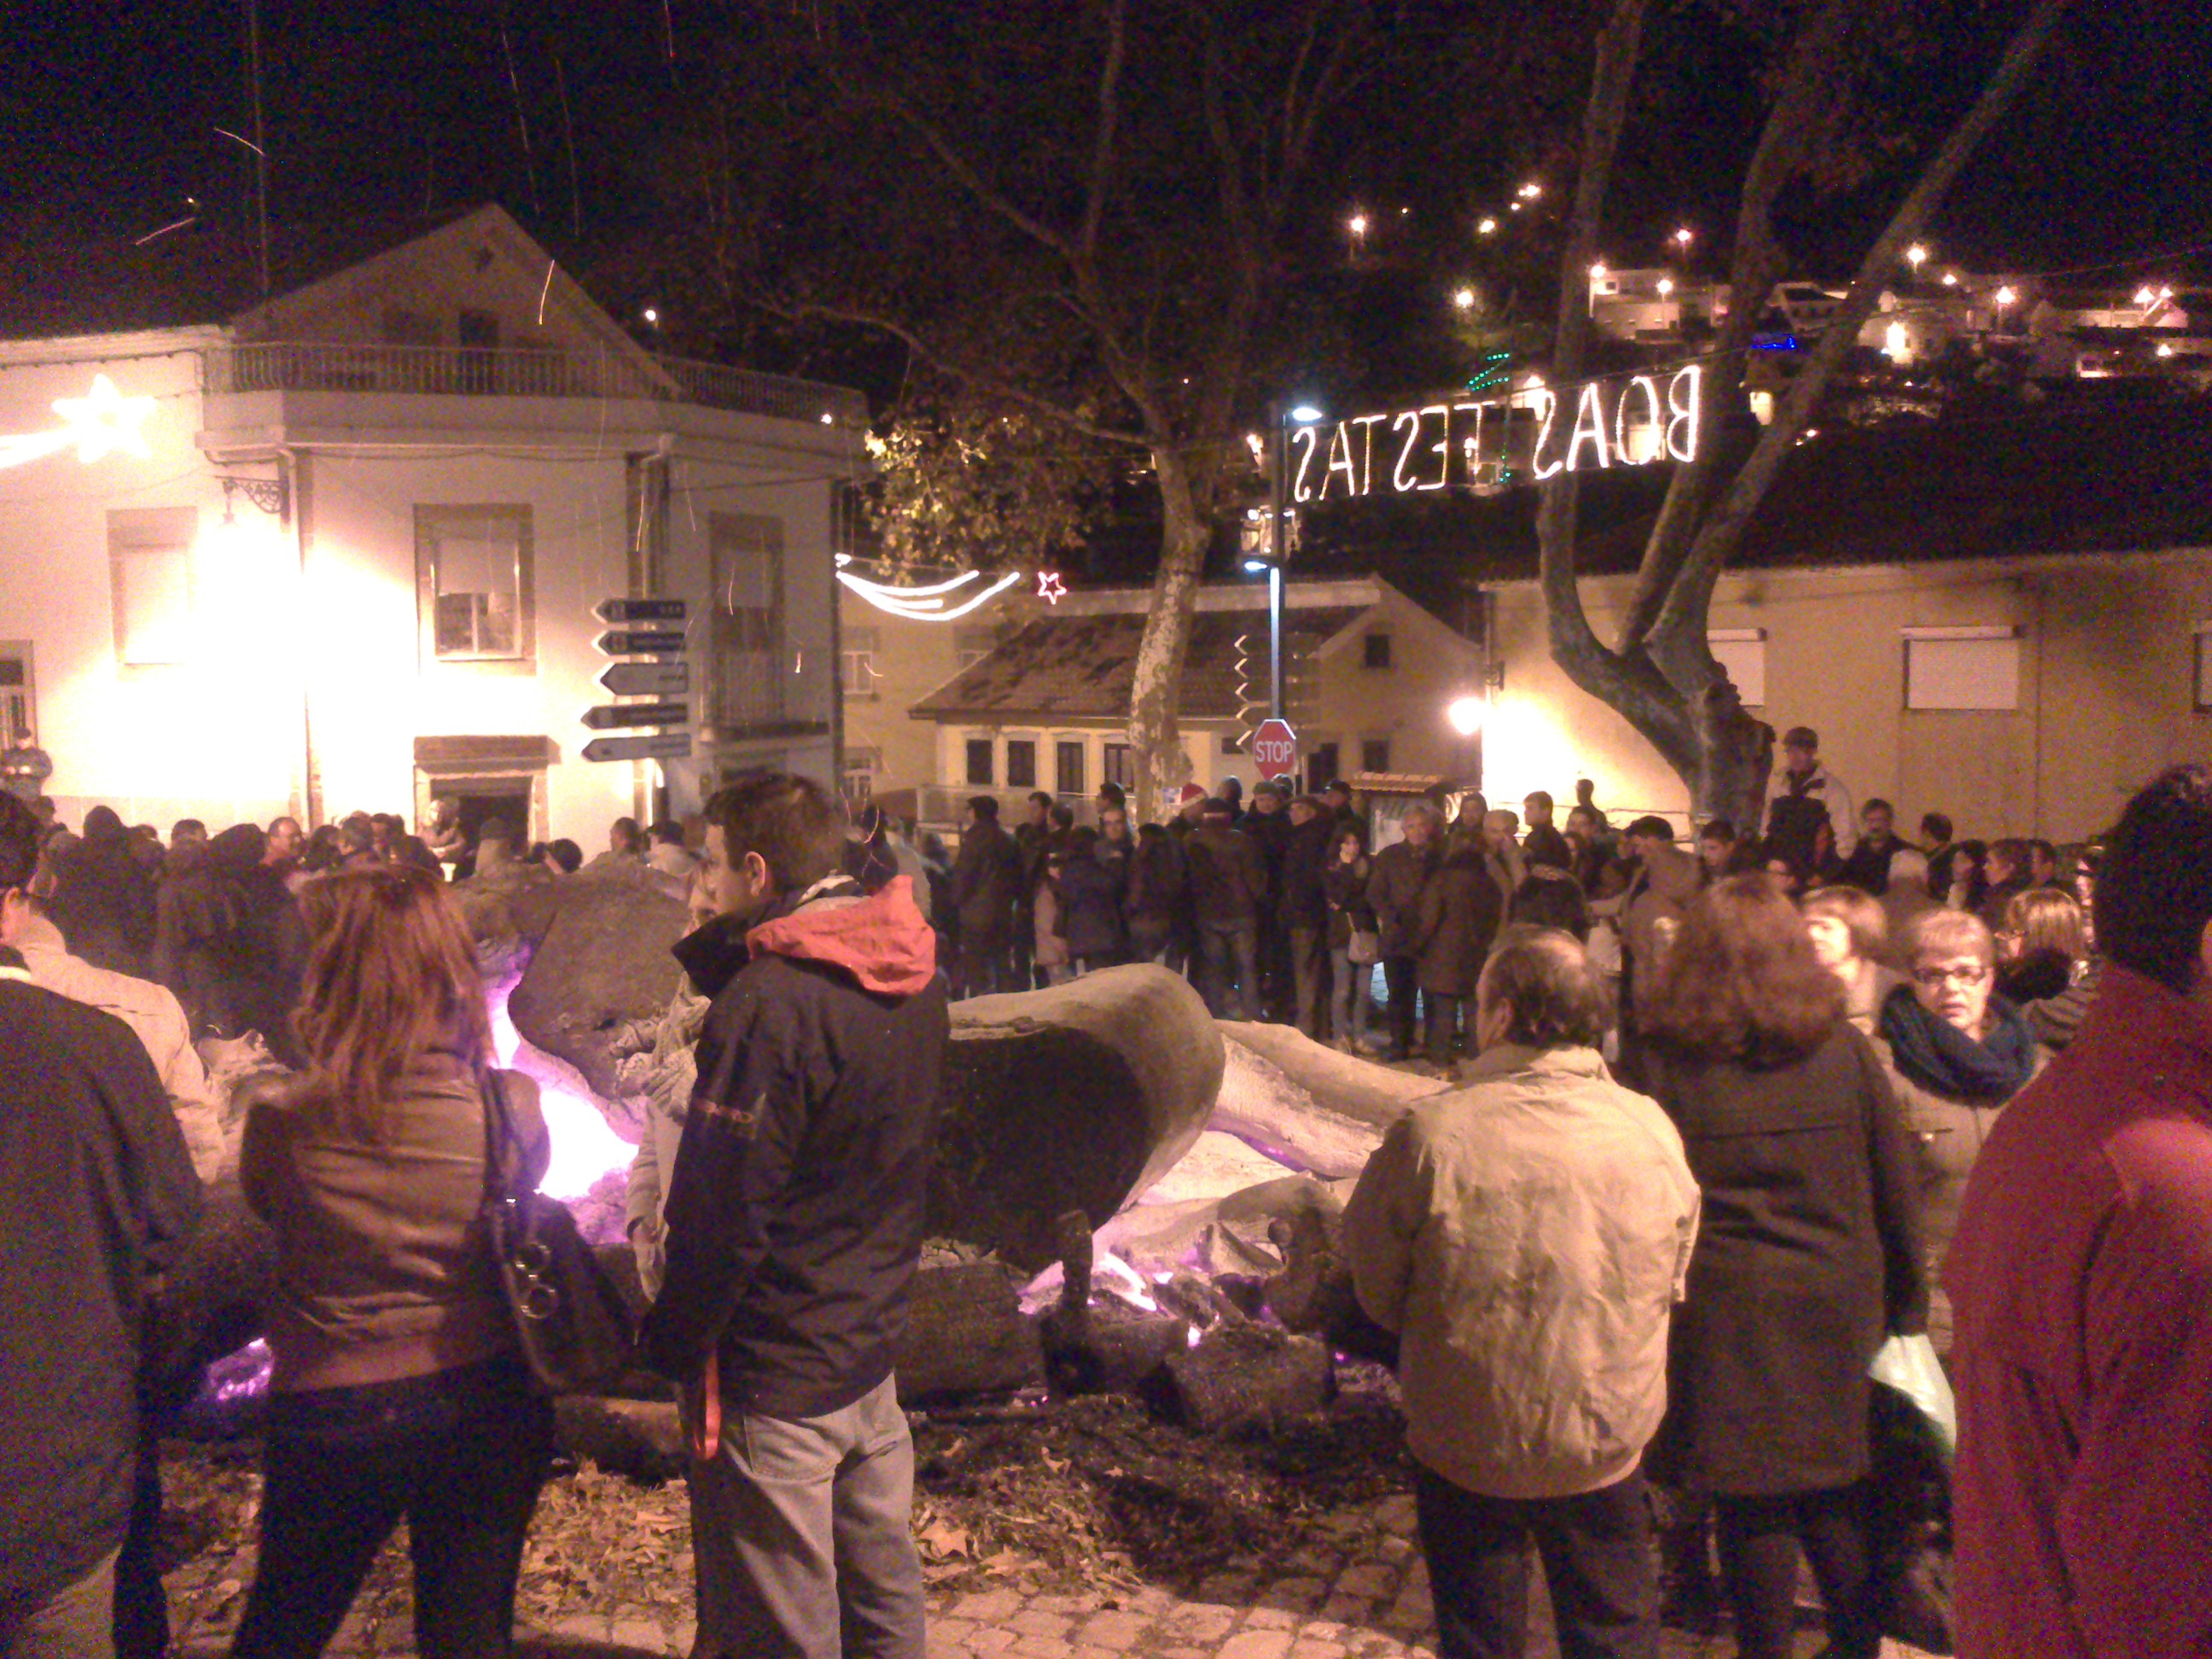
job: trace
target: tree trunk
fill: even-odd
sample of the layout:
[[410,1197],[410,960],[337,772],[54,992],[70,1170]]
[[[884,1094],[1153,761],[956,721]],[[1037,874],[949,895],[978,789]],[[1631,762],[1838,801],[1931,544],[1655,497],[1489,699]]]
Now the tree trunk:
[[1139,763],[1139,822],[1164,822],[1182,785],[1191,776],[1192,767],[1180,741],[1179,702],[1211,522],[1199,503],[1194,481],[1182,456],[1163,446],[1153,452],[1164,518],[1161,560],[1133,672],[1128,734]]

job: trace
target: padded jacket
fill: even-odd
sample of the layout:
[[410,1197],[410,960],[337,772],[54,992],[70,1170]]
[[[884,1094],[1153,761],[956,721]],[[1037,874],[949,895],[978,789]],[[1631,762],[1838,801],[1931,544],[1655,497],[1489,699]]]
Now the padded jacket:
[[1378,1324],[1399,1333],[1408,1450],[1426,1468],[1468,1492],[1510,1499],[1553,1498],[1596,1490],[1632,1474],[1663,1416],[1670,1310],[1681,1295],[1697,1231],[1700,1198],[1677,1132],[1655,1102],[1615,1085],[1595,1050],[1504,1046],[1484,1052],[1462,1089],[1419,1101],[1391,1128],[1362,1175],[1344,1215],[1344,1241],[1361,1304]]

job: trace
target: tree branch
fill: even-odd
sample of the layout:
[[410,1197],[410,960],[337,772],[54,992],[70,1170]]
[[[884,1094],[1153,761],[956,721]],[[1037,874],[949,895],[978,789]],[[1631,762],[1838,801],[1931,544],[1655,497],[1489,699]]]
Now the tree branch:
[[1120,79],[1126,56],[1127,0],[1113,0],[1109,9],[1107,51],[1101,70],[1097,94],[1098,113],[1079,247],[1085,266],[1095,266],[1102,219],[1112,176],[1112,159],[1117,141]]

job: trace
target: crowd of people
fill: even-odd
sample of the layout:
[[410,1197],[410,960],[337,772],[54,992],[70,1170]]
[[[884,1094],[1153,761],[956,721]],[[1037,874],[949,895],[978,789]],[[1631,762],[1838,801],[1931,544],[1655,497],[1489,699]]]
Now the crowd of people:
[[[1381,1050],[1453,1079],[1391,1127],[1345,1209],[1344,1253],[1366,1315],[1396,1335],[1421,1534],[1449,1659],[1521,1650],[1530,1550],[1542,1556],[1564,1652],[1652,1656],[1660,1589],[1724,1601],[1741,1654],[1791,1653],[1800,1551],[1819,1579],[1832,1654],[1863,1659],[1912,1617],[1917,1554],[1955,1545],[1958,1651],[1971,1656],[2197,1652],[2212,1619],[2200,1541],[2212,1514],[2212,771],[2181,767],[2154,781],[2069,869],[2037,842],[1902,844],[1883,801],[1857,809],[1796,731],[1756,841],[1708,823],[1689,852],[1656,815],[1613,829],[1584,784],[1562,826],[1542,793],[1512,811],[1416,800],[1379,848],[1346,789],[1187,794],[1170,823],[1139,826],[1109,792],[1092,830],[1045,797],[1012,832],[981,796],[951,860],[805,779],[770,773],[717,793],[698,836],[618,819],[601,854],[686,897],[695,1074],[635,1237],[653,1296],[638,1352],[677,1384],[691,1443],[701,1655],[923,1652],[921,1579],[908,1528],[915,1462],[891,1365],[918,1255],[950,998],[1054,983],[1117,962],[1156,962],[1193,975],[1212,1008],[1360,1048],[1379,998]],[[483,984],[448,874],[581,868],[575,846],[522,847],[503,824],[353,817],[324,832],[176,825],[167,845],[95,808],[77,836],[0,793],[0,1194],[15,1247],[0,1256],[5,1351],[55,1387],[0,1390],[0,1655],[162,1652],[167,1628],[155,1558],[161,1378],[144,1367],[148,1315],[226,1157],[191,1038],[260,1022],[290,1066],[246,1088],[239,1187],[275,1241],[260,1556],[234,1650],[246,1655],[320,1652],[397,1522],[408,1521],[423,1654],[507,1652],[520,1553],[550,1457],[551,1412],[523,1361],[484,1212],[536,1185],[548,1146],[530,1080],[495,1067]],[[1923,1343],[1959,1393],[1957,1480],[1877,1484],[1871,1364],[1897,1341]],[[1650,1485],[1672,1494],[1656,1552]]]

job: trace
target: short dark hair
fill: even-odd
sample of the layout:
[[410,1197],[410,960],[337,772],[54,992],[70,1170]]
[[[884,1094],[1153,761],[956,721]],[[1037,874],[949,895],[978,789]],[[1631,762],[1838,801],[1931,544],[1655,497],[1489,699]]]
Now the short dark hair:
[[1894,817],[1895,810],[1892,803],[1884,799],[1876,797],[1867,799],[1860,808],[1862,817],[1867,813],[1878,810]]
[[1935,811],[1923,814],[1919,826],[1923,836],[1940,844],[1951,842],[1954,834],[1953,820],[1947,815]]
[[1121,785],[1111,781],[1101,782],[1097,793],[1097,797],[1116,806],[1126,806],[1126,793]]
[[1707,821],[1698,833],[1698,839],[1717,840],[1733,846],[1739,839],[1737,830],[1733,820],[1726,817],[1716,817]]
[[684,840],[684,831],[682,824],[674,819],[662,818],[653,822],[649,830],[650,837],[654,842],[662,844],[682,845]]
[[2132,798],[2108,844],[2094,890],[2094,913],[2098,946],[2113,961],[2185,995],[2192,991],[2200,973],[2203,934],[2212,916],[2212,768],[2193,763],[2169,769]]
[[1595,1048],[1601,1042],[1610,1019],[1610,1003],[1601,975],[1590,963],[1582,944],[1569,933],[1556,928],[1513,926],[1503,932],[1480,975],[1480,1000],[1487,1010],[1505,1010],[1504,1041],[1536,1048]]
[[1073,829],[1074,823],[1074,812],[1073,807],[1064,803],[1055,803],[1048,808],[1048,817],[1054,827],[1062,830]]
[[845,840],[844,816],[837,798],[818,782],[793,774],[771,773],[720,788],[706,804],[706,821],[722,829],[726,859],[733,865],[748,854],[757,854],[766,866],[776,894],[802,891],[842,867]]
[[1586,944],[1593,924],[1583,886],[1570,874],[1540,866],[1521,882],[1512,896],[1508,912],[1508,923],[1559,930]]
[[1672,844],[1675,838],[1675,833],[1672,824],[1664,817],[1656,815],[1646,815],[1632,821],[1622,832],[1626,838],[1651,838]]
[[556,839],[546,844],[545,851],[565,873],[574,873],[580,868],[583,860],[581,849],[574,841],[565,837]]
[[995,797],[988,795],[976,795],[969,798],[966,805],[979,820],[995,823],[1000,816],[1000,804]]
[[208,836],[207,826],[203,820],[194,817],[184,817],[174,822],[170,836],[173,842],[191,835],[204,839]]
[[634,853],[641,851],[646,844],[644,831],[634,817],[624,816],[614,820],[610,828],[610,841],[617,843],[623,851]]
[[1549,793],[1540,790],[1530,791],[1524,798],[1524,805],[1538,805],[1546,809],[1552,809],[1555,804],[1553,799]]
[[1039,789],[1031,792],[1026,798],[1029,803],[1043,805],[1049,811],[1054,804],[1054,796],[1048,792]]
[[0,791],[0,891],[20,889],[27,892],[33,883],[39,862],[41,825],[33,808],[10,792]]

